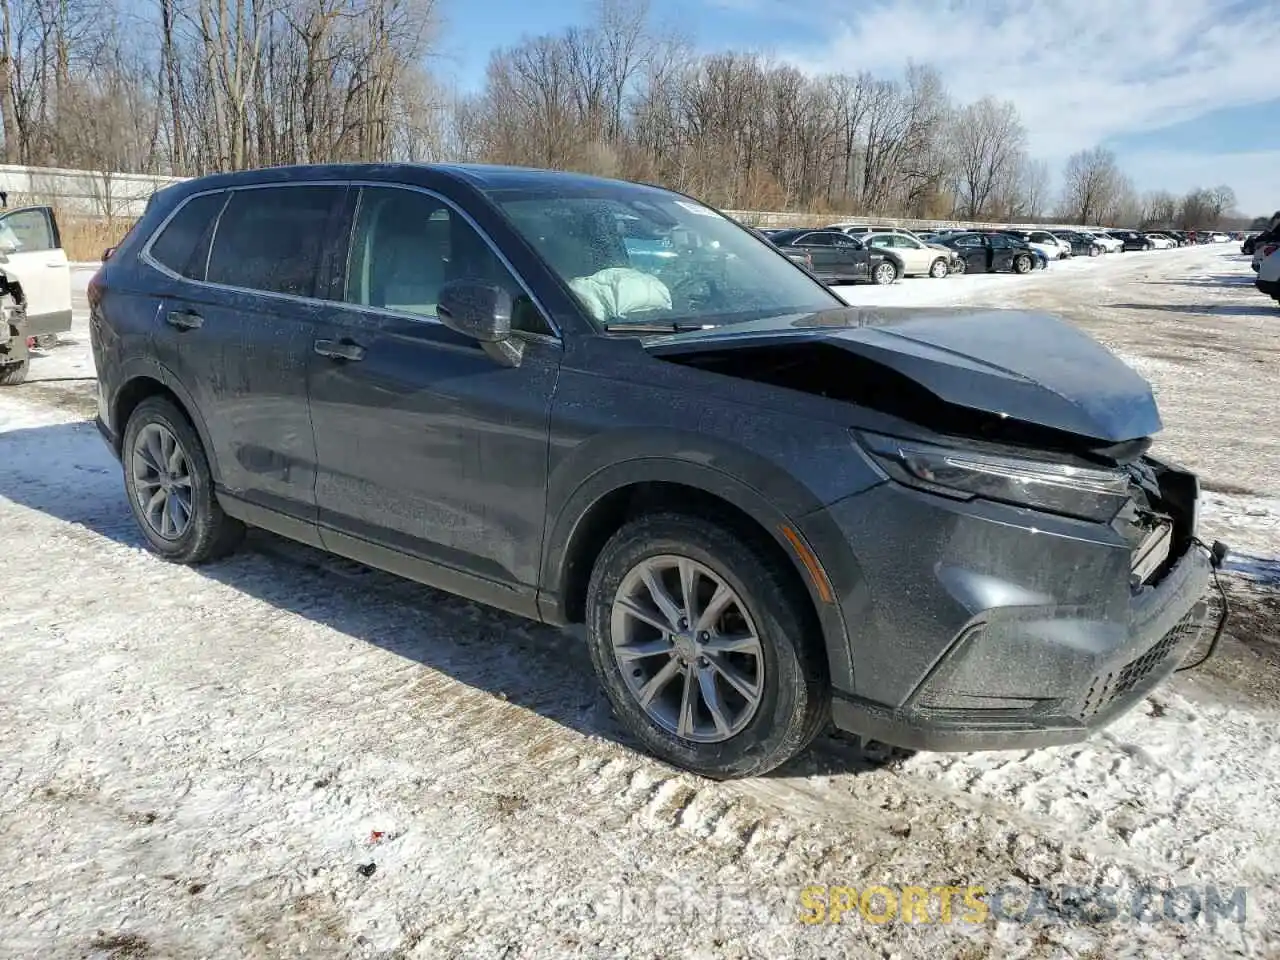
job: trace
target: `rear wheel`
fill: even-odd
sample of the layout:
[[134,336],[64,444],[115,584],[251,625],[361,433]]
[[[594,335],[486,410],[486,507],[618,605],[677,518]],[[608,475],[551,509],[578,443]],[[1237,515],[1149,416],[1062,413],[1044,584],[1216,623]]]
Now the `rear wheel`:
[[1018,256],[1014,259],[1013,266],[1014,271],[1019,274],[1025,274],[1030,272],[1034,267],[1033,262],[1030,256],[1023,254]]
[[877,285],[886,285],[894,283],[898,277],[898,271],[896,266],[893,262],[885,261],[875,266],[873,273],[873,282]]
[[936,279],[945,278],[949,272],[949,267],[947,261],[943,258],[938,258],[932,263],[929,273],[931,277]]
[[225,555],[237,546],[245,530],[240,522],[226,515],[216,499],[209,463],[198,435],[183,412],[165,397],[150,397],[138,405],[127,422],[122,447],[125,487],[132,512],[151,549],[165,559],[181,563],[196,564]]
[[1102,252],[1100,248],[1096,246],[1090,246],[1089,248],[1088,255],[1091,257],[1097,257]]
[[830,696],[823,653],[814,645],[801,589],[783,562],[762,544],[708,519],[664,512],[640,517],[624,525],[605,545],[593,569],[587,597],[588,635],[593,666],[619,718],[650,752],[671,763],[715,779],[763,774],[804,750],[828,721]]

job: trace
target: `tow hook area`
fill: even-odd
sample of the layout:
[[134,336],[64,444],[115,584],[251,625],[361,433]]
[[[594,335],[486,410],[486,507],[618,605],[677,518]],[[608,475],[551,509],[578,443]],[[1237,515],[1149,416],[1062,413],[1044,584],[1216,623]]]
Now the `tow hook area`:
[[1176,672],[1186,672],[1200,667],[1212,657],[1216,650],[1230,616],[1230,605],[1225,591],[1219,579],[1219,572],[1229,552],[1229,548],[1223,541],[1215,540],[1210,546],[1197,538],[1193,538],[1193,545],[1206,550],[1209,556],[1213,584],[1219,596],[1220,610],[1217,624],[1209,644],[1203,655],[1193,662],[1177,668]]

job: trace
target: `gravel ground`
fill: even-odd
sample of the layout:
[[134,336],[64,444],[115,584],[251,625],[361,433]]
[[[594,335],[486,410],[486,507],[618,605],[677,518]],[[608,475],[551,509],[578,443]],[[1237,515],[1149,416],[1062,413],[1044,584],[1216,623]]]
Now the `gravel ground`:
[[[162,564],[142,549],[123,498],[118,468],[91,427],[90,386],[65,379],[90,372],[83,327],[32,366],[33,383],[0,394],[0,523],[5,531],[0,644],[0,842],[8,868],[0,882],[0,954],[17,957],[365,956],[370,957],[1137,957],[1280,956],[1280,743],[1278,717],[1280,454],[1272,385],[1280,311],[1253,291],[1246,261],[1218,247],[1056,263],[1045,275],[905,281],[886,289],[846,288],[851,302],[1018,305],[1062,313],[1117,350],[1155,384],[1168,426],[1156,450],[1201,470],[1210,498],[1203,531],[1239,546],[1225,585],[1237,614],[1221,652],[1206,670],[1179,678],[1089,743],[1044,751],[954,755],[869,754],[833,737],[777,775],[737,784],[703,782],[636,753],[610,716],[577,639],[263,534],[231,560],[196,570]],[[801,923],[820,914],[811,907],[877,886],[1011,888],[1000,912],[940,914],[938,895],[926,901],[930,922],[872,922],[853,910],[839,923]],[[1129,916],[1141,891],[1210,887],[1226,898],[1246,887],[1245,919],[1192,917],[1189,889]],[[1078,912],[1099,887],[1115,888],[1116,918]]]

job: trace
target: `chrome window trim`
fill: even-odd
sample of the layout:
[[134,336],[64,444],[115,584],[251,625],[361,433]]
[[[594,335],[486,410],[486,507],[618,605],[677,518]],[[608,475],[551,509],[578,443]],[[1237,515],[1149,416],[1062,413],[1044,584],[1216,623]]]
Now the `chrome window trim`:
[[[260,183],[214,188],[190,194],[156,226],[138,255],[147,265],[173,280],[211,289],[263,296],[283,301],[312,305],[338,306],[359,310],[393,318],[443,326],[439,318],[390,310],[384,308],[316,297],[308,297],[193,279],[179,274],[157,260],[152,254],[152,246],[170,223],[186,205],[200,197],[224,192],[228,197],[217,217],[219,221],[233,193],[245,190],[321,186],[352,188],[378,187],[422,193],[437,200],[457,214],[477,233],[535,305],[553,332],[549,334],[513,330],[513,334],[559,343],[563,341],[563,335],[550,313],[486,231],[482,229],[470,215],[453,201],[433,190],[415,185],[384,181],[348,180],[302,180],[283,183]],[[355,218],[353,214],[349,244],[354,238]],[[208,251],[210,257],[217,234],[216,228]]]

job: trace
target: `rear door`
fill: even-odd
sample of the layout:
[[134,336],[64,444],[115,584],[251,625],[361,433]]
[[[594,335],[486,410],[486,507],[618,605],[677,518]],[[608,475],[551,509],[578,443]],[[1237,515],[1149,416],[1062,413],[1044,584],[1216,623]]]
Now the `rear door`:
[[834,247],[832,238],[835,234],[824,232],[813,232],[799,236],[792,244],[803,249],[811,255],[813,272],[819,276],[836,277],[841,276],[838,253]]
[[0,215],[0,269],[10,281],[18,285],[25,303],[26,321],[25,333],[30,336],[70,331],[72,319],[70,272],[67,256],[62,247],[58,225],[52,208],[45,206],[16,208]]
[[980,235],[964,235],[956,238],[953,242],[953,247],[964,260],[966,272],[987,272],[990,268],[990,259],[989,252]]
[[[308,406],[306,377],[320,304],[317,276],[328,255],[327,235],[341,216],[346,184],[298,184],[245,187],[189,199],[152,243],[147,253],[172,279],[155,321],[155,352],[172,377],[186,389],[204,421],[222,489],[249,506],[314,523],[315,445]],[[271,528],[270,514],[255,521]]]
[[868,250],[864,245],[865,235],[857,238],[842,234],[832,234],[831,239],[834,255],[835,269],[842,278],[856,281],[866,279],[869,275],[870,258]]
[[983,238],[990,251],[991,261],[991,269],[996,271],[1012,269],[1013,260],[1016,254],[1024,249],[1013,238],[998,234],[992,234]]

